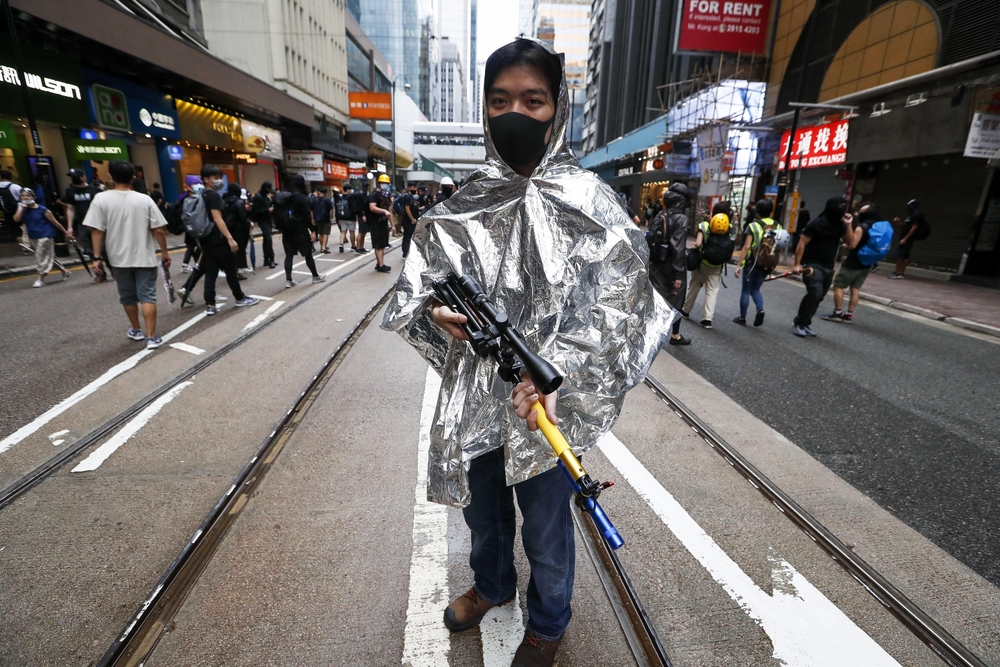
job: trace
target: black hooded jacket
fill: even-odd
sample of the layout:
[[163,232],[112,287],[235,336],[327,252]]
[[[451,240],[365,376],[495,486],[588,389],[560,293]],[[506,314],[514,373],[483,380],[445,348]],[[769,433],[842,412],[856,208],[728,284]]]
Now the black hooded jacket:
[[842,238],[845,232],[843,217],[847,209],[846,199],[842,196],[834,196],[827,201],[823,212],[808,223],[801,235],[810,238],[802,257],[802,265],[810,265],[833,269]]
[[[664,195],[664,204],[665,208],[656,215],[648,227],[651,234],[655,230],[662,231],[664,243],[668,244],[670,249],[665,264],[660,264],[660,270],[667,269],[675,279],[682,279],[686,274],[686,262],[685,255],[688,226],[688,219],[684,212],[687,205],[687,198],[682,194],[669,189]],[[653,259],[651,253],[651,263],[657,264]]]

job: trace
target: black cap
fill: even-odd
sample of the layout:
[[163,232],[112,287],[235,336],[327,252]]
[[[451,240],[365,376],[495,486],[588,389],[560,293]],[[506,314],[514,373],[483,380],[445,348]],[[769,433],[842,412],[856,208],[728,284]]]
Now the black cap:
[[67,176],[71,177],[81,176],[85,176],[85,172],[83,170],[72,168],[67,174]]

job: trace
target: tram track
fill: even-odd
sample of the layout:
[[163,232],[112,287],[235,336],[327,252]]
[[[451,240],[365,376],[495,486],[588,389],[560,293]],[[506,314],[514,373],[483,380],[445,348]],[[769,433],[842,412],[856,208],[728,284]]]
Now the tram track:
[[752,464],[734,447],[718,434],[655,378],[647,376],[645,383],[655,395],[784,515],[797,526],[818,546],[859,583],[912,633],[932,650],[944,663],[953,667],[989,667],[984,662],[899,590],[885,577],[863,559]]
[[254,336],[302,305],[368,265],[367,261],[350,270],[340,274],[316,290],[306,295],[252,329],[241,334],[117,414],[0,492],[0,510],[6,508],[57,471],[68,462],[101,441],[149,406],[156,400],[187,380],[211,366]]

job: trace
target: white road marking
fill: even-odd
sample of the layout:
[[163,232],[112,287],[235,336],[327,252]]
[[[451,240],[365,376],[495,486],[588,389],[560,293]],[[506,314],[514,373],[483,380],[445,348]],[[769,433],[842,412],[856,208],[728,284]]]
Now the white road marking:
[[[143,358],[152,354],[153,350],[144,349],[109,369],[101,376],[51,408],[31,422],[23,426],[0,442],[0,453],[19,443],[39,430],[55,418],[87,397],[92,394],[116,377],[134,368]],[[165,341],[169,341],[198,322],[205,318],[205,313],[201,313],[161,337]]]
[[69,433],[70,431],[67,429],[63,429],[65,430],[58,431],[54,433],[50,434],[49,438],[51,439],[60,437]]
[[175,386],[143,410],[111,438],[94,451],[70,472],[80,472],[93,471],[100,467],[107,458],[123,445],[154,417],[161,409],[175,398],[183,389],[192,384],[190,380]]
[[259,325],[270,315],[287,302],[284,301],[276,301],[271,305],[262,313],[248,323],[243,329],[244,332],[249,330]]
[[790,667],[838,667],[845,665],[872,667],[899,667],[899,663],[786,561],[775,555],[769,556],[772,566],[773,595],[768,595],[729,557],[627,448],[609,432],[598,443],[603,453],[692,555],[739,606],[762,627],[772,641],[774,660]]
[[57,439],[53,441],[52,442],[53,446],[59,446],[65,443],[67,441],[63,439]]
[[185,343],[172,343],[170,347],[198,356],[199,356],[205,353],[205,350]]
[[[267,280],[271,280],[276,278],[280,276],[284,276],[284,270],[282,269],[265,278]],[[305,260],[299,262],[292,265],[293,269],[300,266],[305,265]]]
[[334,262],[343,262],[347,260],[341,259],[335,259],[320,257],[315,257],[313,258],[317,261]]
[[365,255],[360,255],[355,258],[351,260],[346,261],[340,264],[332,269],[325,272],[324,275],[329,276],[346,267],[356,262],[365,258]]
[[307,271],[299,271],[295,270],[291,273],[295,274],[307,276],[312,276],[312,273]]
[[436,667],[447,664],[450,647],[450,633],[441,620],[443,608],[450,602],[447,580],[448,543],[446,538],[448,522],[447,507],[427,501],[427,468],[431,426],[441,382],[439,376],[429,367],[426,376],[419,431],[413,531],[413,551],[410,570],[409,596],[404,637],[402,664],[412,667]]
[[508,667],[511,663],[524,632],[523,616],[520,604],[519,592],[513,601],[501,607],[494,607],[487,612],[480,624],[484,667]]
[[269,297],[261,295],[249,295],[250,297],[259,299],[265,301],[272,301],[275,300],[271,297]]

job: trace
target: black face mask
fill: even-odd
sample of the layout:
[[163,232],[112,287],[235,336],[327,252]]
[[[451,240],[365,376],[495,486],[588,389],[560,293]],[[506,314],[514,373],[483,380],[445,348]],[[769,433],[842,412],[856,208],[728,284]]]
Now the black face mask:
[[554,119],[540,121],[518,112],[509,112],[488,119],[490,132],[492,139],[501,159],[512,168],[522,167],[539,162],[543,156],[547,147],[545,136]]

